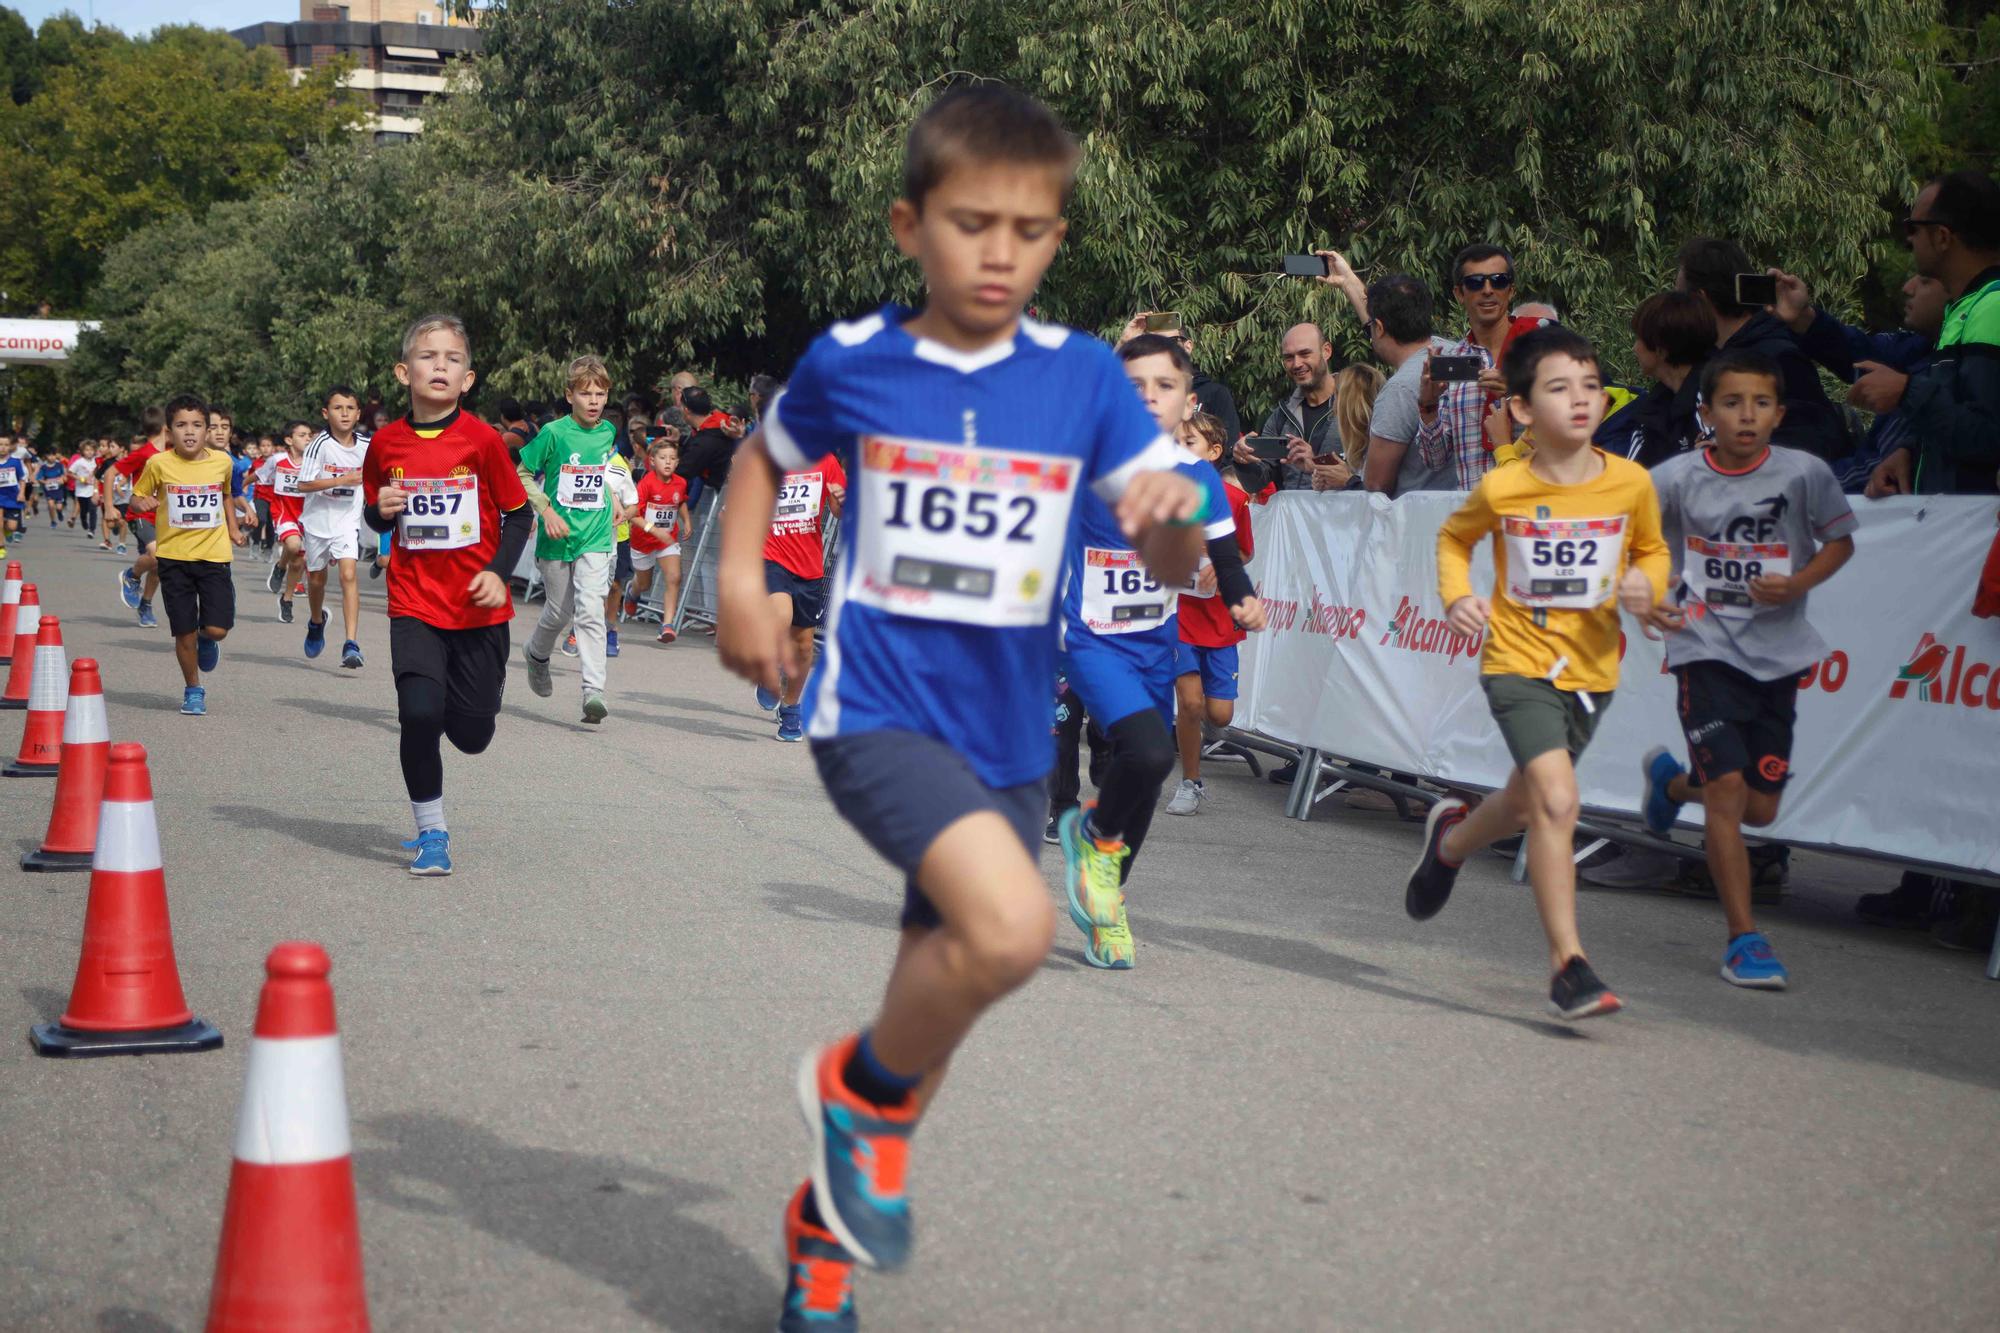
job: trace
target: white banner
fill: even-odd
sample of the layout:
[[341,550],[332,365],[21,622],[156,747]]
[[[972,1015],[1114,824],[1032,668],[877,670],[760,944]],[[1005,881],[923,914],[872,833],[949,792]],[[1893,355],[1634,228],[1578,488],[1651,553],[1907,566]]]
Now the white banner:
[[84,323],[63,320],[0,318],[0,364],[52,364],[66,360],[74,351],[81,331],[98,327],[95,322]]
[[[1996,501],[1978,496],[1855,501],[1860,524],[1853,561],[1810,596],[1809,616],[1831,649],[1800,690],[1793,773],[1771,838],[2000,874],[1996,756],[2000,756],[2000,621],[1970,615],[1976,581],[1996,530]],[[1503,783],[1512,765],[1478,686],[1480,640],[1467,640],[1447,627],[1437,593],[1436,532],[1460,499],[1452,493],[1417,493],[1392,502],[1376,494],[1286,492],[1251,510],[1257,555],[1250,568],[1271,613],[1271,627],[1244,643],[1237,725],[1366,765],[1489,787]],[[1648,639],[1627,618],[1620,689],[1578,768],[1585,806],[1636,815],[1642,792],[1639,759],[1656,744],[1686,760],[1663,644]],[[1489,541],[1473,561],[1473,587],[1490,588],[1493,568]],[[1700,807],[1689,805],[1685,820],[1698,824]]]

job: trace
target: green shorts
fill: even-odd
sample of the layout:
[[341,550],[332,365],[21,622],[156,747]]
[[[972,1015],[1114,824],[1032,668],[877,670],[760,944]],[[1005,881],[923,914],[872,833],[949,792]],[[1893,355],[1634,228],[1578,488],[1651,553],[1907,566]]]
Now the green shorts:
[[1590,708],[1586,708],[1579,693],[1564,691],[1546,679],[1507,674],[1482,675],[1481,679],[1491,712],[1516,766],[1524,767],[1535,758],[1552,750],[1565,749],[1573,761],[1582,754],[1614,696],[1610,693],[1590,694]]

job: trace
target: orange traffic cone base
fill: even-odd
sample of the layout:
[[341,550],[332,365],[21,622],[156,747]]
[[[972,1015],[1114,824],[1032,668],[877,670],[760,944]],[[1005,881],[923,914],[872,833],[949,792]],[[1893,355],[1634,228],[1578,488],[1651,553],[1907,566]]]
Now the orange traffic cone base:
[[136,1031],[103,1032],[83,1031],[67,1028],[58,1023],[42,1023],[31,1028],[31,1044],[39,1055],[54,1058],[82,1058],[117,1055],[141,1055],[198,1052],[222,1048],[224,1042],[222,1033],[206,1020],[196,1017],[188,1023],[166,1028]]
[[93,852],[54,852],[37,849],[24,854],[20,862],[22,870],[33,872],[85,871],[92,869]]

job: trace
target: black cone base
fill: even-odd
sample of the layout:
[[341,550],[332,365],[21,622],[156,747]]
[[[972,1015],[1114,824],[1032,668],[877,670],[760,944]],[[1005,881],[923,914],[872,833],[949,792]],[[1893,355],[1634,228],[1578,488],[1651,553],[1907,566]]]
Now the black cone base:
[[24,854],[21,859],[21,867],[24,871],[37,872],[64,871],[87,871],[92,868],[93,854],[85,852],[67,852],[36,850]]
[[196,1017],[191,1022],[176,1027],[128,1032],[87,1032],[68,1029],[57,1023],[38,1024],[31,1028],[31,1043],[39,1055],[57,1058],[81,1058],[116,1055],[137,1055],[196,1052],[222,1048],[223,1037],[219,1030],[202,1018]]
[[0,699],[0,711],[25,711],[27,704],[26,700],[16,701]]
[[54,777],[59,773],[60,763],[44,765],[39,764],[25,765],[16,761],[8,761],[4,768],[0,768],[0,776],[13,777]]

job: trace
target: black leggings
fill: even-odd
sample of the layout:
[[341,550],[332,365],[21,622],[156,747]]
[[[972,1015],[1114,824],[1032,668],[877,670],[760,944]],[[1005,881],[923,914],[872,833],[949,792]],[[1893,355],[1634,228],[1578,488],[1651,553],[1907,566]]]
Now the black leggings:
[[440,738],[448,738],[461,753],[476,754],[485,751],[495,733],[497,717],[449,713],[444,684],[422,676],[407,675],[397,678],[400,727],[400,758],[408,796],[414,803],[442,798],[444,777]]
[[1157,710],[1148,708],[1117,721],[1104,729],[1109,743],[1109,756],[1090,823],[1100,837],[1122,839],[1134,854],[1125,864],[1128,873],[1148,832],[1161,791],[1176,762],[1177,752],[1173,737]]
[[79,519],[82,528],[87,535],[94,535],[96,530],[97,512],[97,505],[94,498],[78,497],[77,502]]

